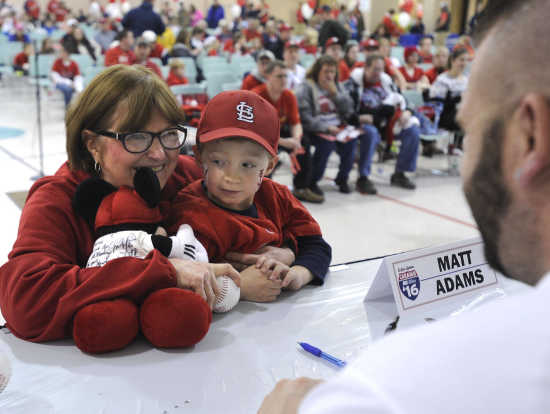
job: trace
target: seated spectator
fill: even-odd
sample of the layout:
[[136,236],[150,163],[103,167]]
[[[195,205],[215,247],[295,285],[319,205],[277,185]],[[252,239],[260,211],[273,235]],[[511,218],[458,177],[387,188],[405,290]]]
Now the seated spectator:
[[166,82],[170,86],[184,84],[189,84],[188,80],[185,76],[185,64],[182,59],[172,58],[169,63],[170,69]]
[[177,18],[173,17],[169,19],[168,24],[166,24],[166,28],[164,32],[157,38],[156,43],[158,43],[166,53],[165,54],[169,53],[176,41],[176,36],[181,29],[177,24]]
[[411,34],[424,35],[425,31],[425,26],[423,22],[422,17],[417,17],[416,21],[415,22],[411,27],[409,31]]
[[445,45],[437,47],[433,56],[433,67],[424,72],[431,85],[433,84],[437,77],[442,73],[447,70],[448,61],[449,57],[449,50]]
[[248,26],[243,31],[243,33],[245,37],[247,42],[251,42],[250,41],[255,38],[259,38],[260,40],[262,40],[262,34],[261,30],[259,26],[259,20],[256,18],[249,18],[248,21]]
[[314,28],[308,27],[305,32],[304,37],[301,46],[304,51],[304,53],[309,54],[316,55],[318,49],[317,45],[318,41],[318,33]]
[[50,37],[47,37],[42,40],[40,54],[52,54],[56,53],[53,41]]
[[162,74],[159,67],[153,62],[149,59],[151,50],[151,45],[147,40],[142,37],[137,39],[134,53],[135,55],[135,60],[134,64],[145,66],[154,72],[158,76],[162,79]]
[[149,58],[150,57],[158,58],[163,60],[167,59],[167,52],[157,41],[157,35],[152,30],[147,30],[142,33],[141,37],[148,43],[151,49]]
[[203,51],[204,47],[204,42],[206,38],[206,32],[200,26],[195,26],[191,32],[191,37],[189,41],[190,48],[192,56],[197,56]]
[[262,45],[264,49],[269,50],[274,54],[277,59],[282,59],[282,51],[284,43],[280,39],[276,29],[276,24],[274,20],[271,20],[266,23],[264,32],[262,34]]
[[396,68],[401,65],[395,65],[390,56],[391,54],[391,41],[386,38],[380,38],[378,41],[379,45],[378,52],[380,54],[384,57],[384,70],[393,80],[400,89],[406,89],[406,81],[401,72]]
[[9,41],[16,42],[20,42],[29,43],[30,39],[28,35],[25,31],[23,25],[17,22],[14,26],[14,31],[8,37]]
[[204,19],[204,16],[200,9],[196,8],[194,4],[191,4],[190,6],[191,26],[194,27],[198,24],[198,22]]
[[432,55],[433,38],[428,35],[422,37],[419,41],[418,54],[420,59],[418,63],[432,63],[433,56]]
[[339,41],[338,37],[331,37],[329,38],[328,38],[324,46],[323,53],[324,55],[328,55],[338,62],[339,62],[343,55],[342,46],[339,42]]
[[359,47],[357,43],[353,42],[349,42],[344,49],[344,56],[339,62],[339,81],[342,82],[347,80],[350,76],[351,70],[356,66],[359,51]]
[[52,35],[50,34],[57,29],[55,18],[49,13],[47,13],[41,25],[42,28],[47,31],[48,35]]
[[269,63],[275,60],[273,53],[267,50],[263,50],[258,54],[257,61],[257,65],[256,69],[252,70],[243,80],[241,87],[241,89],[247,90],[251,90],[257,86],[265,83],[265,77],[266,73],[265,71]]
[[135,57],[134,53],[132,49],[134,41],[133,33],[129,30],[123,30],[118,36],[119,41],[118,45],[109,49],[105,54],[105,66],[109,66],[117,64],[123,64],[132,65],[135,61]]
[[186,29],[182,29],[178,34],[177,39],[176,37],[176,42],[172,48],[170,55],[172,57],[193,57],[190,49],[188,46],[188,33]]
[[15,72],[22,72],[24,76],[28,75],[29,65],[29,61],[30,57],[34,55],[34,49],[32,43],[25,43],[21,52],[16,55],[13,61],[13,68]]
[[306,80],[298,88],[297,95],[300,117],[304,132],[302,140],[302,145],[307,154],[312,144],[316,147],[313,155],[311,177],[303,177],[300,187],[295,184],[294,193],[299,200],[314,202],[324,202],[324,192],[318,187],[318,182],[324,175],[330,154],[337,149],[341,159],[338,175],[336,179],[340,192],[347,193],[351,192],[346,181],[342,180],[344,172],[350,169],[353,162],[353,153],[356,143],[356,139],[345,143],[336,141],[335,137],[353,114],[353,102],[347,93],[339,85],[336,79],[338,62],[327,54],[317,59],[306,75]]
[[453,48],[453,50],[460,48],[465,48],[468,53],[469,60],[472,61],[475,55],[475,53],[470,36],[466,35],[461,35],[463,36],[460,36],[457,42]]
[[218,24],[219,33],[217,34],[217,38],[221,45],[225,48],[226,42],[234,40],[233,39],[233,31],[231,30],[231,26],[229,21],[225,19],[221,19]]
[[67,50],[62,46],[61,46],[58,59],[54,61],[51,71],[51,77],[56,88],[62,92],[64,96],[65,108],[68,107],[75,92],[80,93],[83,89],[83,79],[80,73],[79,68],[76,62],[70,59],[70,56]]
[[[403,106],[396,106],[396,96],[383,85],[382,76],[387,76],[384,72],[384,58],[380,55],[370,55],[366,57],[365,67],[355,69],[352,73],[350,78],[344,85],[354,102],[354,108],[358,116],[358,124],[364,133],[359,136],[360,146],[359,171],[359,178],[356,184],[357,190],[363,194],[376,194],[377,190],[369,179],[373,155],[381,139],[379,128],[393,118],[396,110],[400,110]],[[397,139],[401,140],[401,146],[394,172],[391,177],[391,184],[407,189],[414,189],[415,185],[405,174],[405,172],[415,172],[419,146],[419,123],[409,110],[404,110],[397,119],[395,132]],[[342,171],[342,178],[347,180],[351,166]]]
[[421,90],[429,88],[429,80],[425,75],[423,70],[417,65],[419,58],[418,49],[414,46],[409,46],[405,48],[404,56],[405,64],[399,68],[399,70],[406,80],[406,89],[410,89]]
[[[461,100],[462,94],[467,87],[468,79],[464,72],[468,63],[468,53],[466,49],[461,48],[452,52],[449,59],[448,70],[437,77],[430,89],[429,96],[431,100],[435,100],[443,103],[443,110],[440,117],[439,126],[450,131],[460,131],[460,127],[457,123],[455,119],[457,111],[457,107]],[[456,144],[459,148],[461,144],[459,140]]]
[[299,64],[299,54],[300,44],[297,42],[289,41],[285,44],[285,48],[283,53],[284,61],[288,69],[287,88],[295,91],[299,84],[302,83],[305,78],[306,72],[305,68]]
[[[292,91],[286,88],[288,74],[288,70],[283,61],[276,60],[269,63],[265,71],[266,75],[266,83],[253,88],[252,91],[260,95],[274,106],[278,113],[280,121],[280,128],[279,151],[284,151],[292,155],[296,155],[301,148],[302,128],[300,121],[296,97]],[[303,168],[311,168],[310,161],[308,165]]]
[[218,56],[219,54],[220,48],[220,44],[216,37],[212,36],[208,36],[210,37],[207,37],[204,43],[204,50],[207,56]]
[[94,39],[101,48],[103,54],[110,48],[112,43],[115,39],[116,33],[111,27],[111,23],[110,19],[105,18],[101,18],[98,23],[99,23],[99,30],[94,37]]
[[291,41],[292,35],[293,27],[283,22],[279,26],[279,37],[280,41],[278,45],[278,49],[273,52],[276,58],[277,59],[282,60],[283,58],[284,46],[287,42]]
[[66,49],[69,54],[86,54],[90,56],[94,62],[101,53],[101,47],[93,40],[89,40],[84,34],[81,28],[74,24],[70,26],[69,32],[61,39],[62,46]]

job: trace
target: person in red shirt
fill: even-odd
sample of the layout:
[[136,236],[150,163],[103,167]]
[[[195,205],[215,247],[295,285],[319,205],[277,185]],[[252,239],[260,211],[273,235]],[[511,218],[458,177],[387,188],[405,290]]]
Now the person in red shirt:
[[255,38],[259,38],[261,42],[262,38],[262,34],[259,28],[259,23],[258,19],[254,18],[250,18],[249,20],[248,18],[248,26],[247,28],[243,30],[243,35],[244,34],[247,41],[248,42]]
[[390,75],[399,88],[406,89],[406,81],[401,72],[395,68],[390,57],[391,49],[391,43],[389,39],[385,38],[381,38],[377,41],[379,42],[379,47],[378,51],[384,58],[384,71],[389,75]]
[[156,33],[151,30],[146,30],[142,33],[141,37],[147,41],[151,48],[150,52],[149,57],[154,58],[164,59],[168,52],[157,42],[157,37]]
[[24,75],[28,75],[29,63],[29,58],[34,55],[34,49],[32,43],[25,43],[23,49],[23,51],[17,54],[14,59],[13,63],[13,67],[14,71],[21,71]]
[[432,63],[433,58],[432,53],[433,40],[431,36],[423,36],[419,41],[418,53],[420,58],[419,63]]
[[355,43],[348,43],[344,49],[344,56],[339,62],[339,67],[338,71],[339,75],[339,81],[342,82],[350,78],[351,71],[358,65],[357,59],[359,50],[359,46]]
[[29,17],[31,21],[35,21],[39,19],[40,15],[40,6],[36,0],[26,0],[24,4],[24,8],[25,12]]
[[[309,283],[321,285],[327,272],[331,256],[331,248],[323,239],[320,227],[307,210],[291,193],[288,188],[265,177],[276,164],[279,122],[277,112],[267,101],[251,91],[224,91],[212,99],[206,106],[197,131],[197,157],[204,170],[204,179],[195,181],[179,193],[172,207],[172,220],[168,228],[169,233],[181,223],[193,222],[196,236],[206,248],[209,258],[214,262],[224,258],[228,252],[250,253],[268,245],[279,246],[291,245],[295,248],[296,256],[292,263],[271,258],[270,264],[261,259],[241,272],[241,299],[264,302],[275,301],[282,289],[297,290]],[[258,277],[262,287],[254,292],[250,292],[249,281]]]
[[299,116],[297,99],[295,95],[291,90],[286,88],[288,74],[288,70],[284,62],[276,60],[268,65],[266,69],[266,83],[253,88],[252,91],[258,94],[272,104],[278,112],[280,123],[280,133],[279,146],[288,153],[295,154],[301,147],[301,139],[303,132]]
[[420,90],[429,88],[429,82],[428,78],[424,75],[424,71],[419,67],[417,65],[419,59],[418,52],[415,46],[409,46],[405,48],[404,55],[405,64],[399,68],[399,70],[407,82],[406,87],[408,89],[415,89]]
[[267,50],[263,50],[258,54],[257,63],[257,68],[251,71],[243,80],[241,87],[241,89],[247,90],[251,90],[255,87],[265,83],[265,77],[266,73],[265,71],[269,63],[275,60],[275,57],[272,52]]
[[135,51],[135,60],[134,64],[141,65],[146,67],[151,70],[158,76],[163,80],[163,77],[160,68],[153,62],[149,58],[149,56],[151,49],[150,43],[145,40],[145,39],[141,37],[137,39]]
[[56,88],[62,92],[64,96],[65,106],[67,108],[75,92],[80,93],[83,89],[83,80],[77,63],[70,59],[70,55],[65,48],[61,46],[58,59],[54,61],[51,72],[51,76]]
[[[106,69],[89,84],[74,107],[70,107],[66,117],[66,128],[68,162],[64,163],[54,175],[41,178],[31,188],[22,211],[16,241],[6,263],[0,267],[0,301],[3,315],[11,334],[31,342],[44,342],[72,337],[74,316],[81,309],[105,300],[111,301],[113,306],[124,301],[138,327],[138,307],[150,293],[166,288],[189,289],[211,302],[215,275],[236,275],[235,269],[226,264],[211,264],[168,258],[156,249],[144,258],[126,257],[111,261],[104,266],[85,268],[96,238],[93,227],[72,208],[72,201],[79,183],[90,177],[101,178],[116,187],[133,185],[133,177],[138,167],[151,167],[161,184],[160,204],[161,214],[166,218],[171,202],[180,189],[202,176],[194,159],[179,154],[179,149],[166,149],[157,133],[184,123],[184,116],[165,83],[141,67],[120,65]],[[122,127],[126,132],[151,131],[156,134],[143,152],[133,153],[126,150],[126,138],[114,139],[99,132],[121,132]],[[110,333],[128,330],[127,326],[117,326],[115,318],[105,318],[97,323],[97,342]],[[126,337],[130,343],[137,333],[137,328]],[[142,105],[128,105],[137,101]],[[177,317],[176,312],[167,318]]]
[[135,61],[135,56],[132,48],[134,41],[133,33],[128,30],[123,30],[119,35],[119,45],[111,48],[105,54],[105,66],[109,66],[117,64],[121,64],[132,65]]
[[166,81],[169,86],[184,84],[189,84],[188,80],[185,76],[185,64],[183,60],[178,58],[174,58],[170,60],[170,70]]
[[449,57],[449,49],[445,46],[438,46],[433,56],[433,62],[434,66],[426,71],[425,70],[425,74],[431,84],[433,84],[437,77],[442,73],[447,70],[447,68]]
[[65,19],[68,12],[63,2],[62,2],[58,0],[50,0],[47,7],[48,12],[54,15],[55,16],[56,22],[63,22]]

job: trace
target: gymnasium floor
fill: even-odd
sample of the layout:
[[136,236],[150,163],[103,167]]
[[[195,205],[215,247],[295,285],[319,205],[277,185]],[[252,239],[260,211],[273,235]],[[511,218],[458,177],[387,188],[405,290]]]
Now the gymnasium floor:
[[[462,194],[460,177],[456,176],[433,175],[432,169],[448,169],[449,162],[446,157],[431,159],[419,157],[417,174],[413,178],[417,184],[415,192],[389,186],[389,178],[394,168],[391,163],[374,164],[372,178],[377,184],[379,194],[375,196],[364,196],[355,192],[346,196],[338,192],[331,179],[335,177],[339,158],[335,155],[330,159],[326,177],[319,185],[326,190],[326,202],[320,205],[306,204],[321,226],[326,239],[333,247],[333,264],[344,263],[477,236],[478,232]],[[0,81],[0,173],[0,200],[2,237],[0,237],[0,264],[5,261],[16,237],[20,209],[16,203],[22,201],[33,180],[40,170],[36,101],[34,89],[23,79]],[[42,94],[43,149],[44,153],[43,172],[52,175],[66,158],[63,117],[64,113],[62,98],[59,92]],[[285,184],[291,184],[291,176],[288,165],[288,159],[283,158],[283,166],[276,172],[275,179]],[[356,176],[354,170],[350,183],[354,185]],[[10,129],[22,130],[18,136],[9,136],[18,133]]]

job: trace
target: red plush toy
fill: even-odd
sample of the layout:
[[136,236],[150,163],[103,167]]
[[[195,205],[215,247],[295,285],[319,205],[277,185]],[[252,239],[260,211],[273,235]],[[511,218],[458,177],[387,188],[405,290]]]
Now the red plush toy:
[[[157,176],[148,168],[139,168],[134,176],[134,189],[125,186],[116,188],[100,178],[91,178],[78,185],[73,202],[74,209],[92,224],[98,236],[86,267],[101,266],[110,260],[130,256],[143,258],[154,248],[160,250],[165,256],[198,259],[197,255],[207,255],[203,247],[194,237],[192,229],[184,224],[176,236],[169,237],[154,234],[162,220],[158,205],[161,191]],[[156,347],[187,347],[197,343],[207,334],[212,318],[210,307],[203,298],[191,291],[178,288],[168,288],[152,292],[140,305],[125,298],[98,301],[83,307],[75,314],[73,322],[73,337],[76,345],[83,351],[89,353],[102,353],[122,349],[134,340],[140,329],[146,338]]]

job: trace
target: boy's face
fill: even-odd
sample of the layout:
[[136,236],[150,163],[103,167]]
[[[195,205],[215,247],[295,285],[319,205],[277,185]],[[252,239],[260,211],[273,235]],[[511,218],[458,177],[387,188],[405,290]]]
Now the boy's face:
[[244,210],[251,206],[255,195],[261,184],[263,177],[272,170],[274,161],[263,147],[253,141],[244,139],[222,139],[204,144],[200,157],[204,172],[205,180],[209,198],[220,206],[233,210]]

